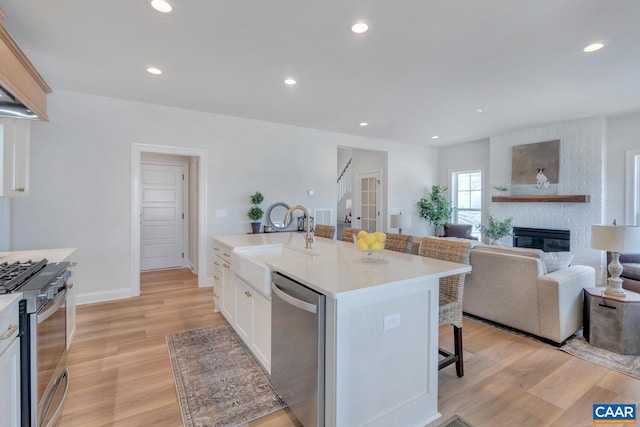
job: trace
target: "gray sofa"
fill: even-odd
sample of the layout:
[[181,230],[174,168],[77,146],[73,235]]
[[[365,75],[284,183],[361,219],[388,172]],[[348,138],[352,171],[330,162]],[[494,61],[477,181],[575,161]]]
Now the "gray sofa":
[[577,265],[547,273],[543,260],[544,252],[534,249],[523,249],[483,245],[472,249],[470,259],[472,271],[465,280],[463,303],[464,312],[537,336],[559,345],[582,327],[583,287],[595,287],[595,269],[589,266]]

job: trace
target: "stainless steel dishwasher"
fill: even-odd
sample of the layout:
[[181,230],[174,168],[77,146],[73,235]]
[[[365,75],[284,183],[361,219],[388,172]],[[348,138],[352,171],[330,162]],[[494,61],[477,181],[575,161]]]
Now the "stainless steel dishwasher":
[[272,272],[272,323],[271,346],[272,351],[271,370],[272,385],[289,406],[291,410],[304,427],[324,427],[325,343],[325,296],[316,292],[297,282],[277,272]]

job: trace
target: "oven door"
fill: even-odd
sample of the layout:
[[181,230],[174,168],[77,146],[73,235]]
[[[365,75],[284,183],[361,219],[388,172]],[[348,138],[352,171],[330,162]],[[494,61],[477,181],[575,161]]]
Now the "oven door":
[[32,349],[32,370],[36,375],[32,377],[32,397],[37,398],[37,422],[34,426],[41,427],[53,424],[59,414],[68,386],[68,377],[66,369],[66,291],[64,287],[54,298],[43,305],[33,317],[37,321],[34,330],[35,345]]

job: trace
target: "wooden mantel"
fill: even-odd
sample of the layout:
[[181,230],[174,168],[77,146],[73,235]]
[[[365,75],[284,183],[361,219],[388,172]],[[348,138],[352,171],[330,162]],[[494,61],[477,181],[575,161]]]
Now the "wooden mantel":
[[506,195],[504,196],[492,196],[492,202],[540,202],[563,203],[590,203],[590,195]]
[[[50,88],[20,48],[16,42],[3,25],[0,22],[0,84],[22,103],[36,114],[41,120],[48,121],[46,109],[46,95],[51,92]],[[0,8],[0,19],[6,18],[6,14]]]

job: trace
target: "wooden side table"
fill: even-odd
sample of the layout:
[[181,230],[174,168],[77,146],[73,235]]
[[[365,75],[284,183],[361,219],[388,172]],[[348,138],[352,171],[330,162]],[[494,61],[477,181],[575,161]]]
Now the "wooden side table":
[[616,353],[627,355],[640,355],[640,294],[626,290],[626,297],[604,296],[605,287],[584,288],[584,322],[583,335],[590,344]]

